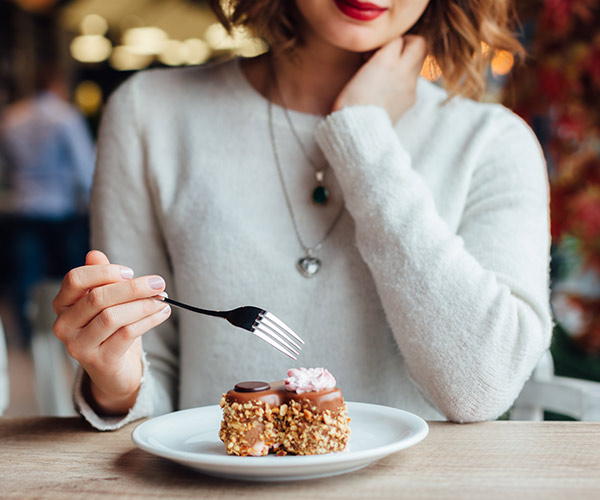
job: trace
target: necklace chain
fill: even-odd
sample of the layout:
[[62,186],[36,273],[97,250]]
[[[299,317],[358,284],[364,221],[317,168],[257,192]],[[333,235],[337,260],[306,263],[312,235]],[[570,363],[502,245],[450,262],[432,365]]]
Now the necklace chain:
[[333,221],[320,241],[311,247],[305,244],[301,236],[298,223],[292,207],[292,205],[283,175],[280,159],[275,137],[272,114],[272,102],[268,99],[268,119],[270,138],[279,179],[281,184],[285,200],[292,222],[297,239],[300,245],[309,257],[313,257],[315,253],[319,251],[325,241],[330,234],[343,213],[344,205],[342,204],[339,211]]
[[329,165],[327,163],[322,167],[318,167],[308,153],[294,126],[282,93],[280,89],[275,70],[271,60],[271,66],[272,76],[275,88],[276,91],[281,102],[286,120],[303,154],[310,165],[312,166],[316,173],[318,182],[322,182],[324,174]]

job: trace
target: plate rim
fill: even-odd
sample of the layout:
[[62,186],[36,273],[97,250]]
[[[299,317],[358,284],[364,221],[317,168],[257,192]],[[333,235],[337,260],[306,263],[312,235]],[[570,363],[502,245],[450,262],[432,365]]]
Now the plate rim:
[[[350,451],[318,455],[300,456],[286,455],[281,461],[272,459],[272,456],[258,457],[240,457],[228,455],[218,456],[186,451],[175,451],[168,448],[158,449],[150,445],[140,436],[145,429],[154,425],[159,421],[169,419],[176,415],[201,411],[213,411],[219,408],[217,404],[180,410],[150,418],[137,426],[131,433],[132,440],[136,446],[149,453],[180,462],[184,461],[198,465],[216,466],[229,465],[234,461],[237,469],[255,469],[261,466],[267,467],[272,470],[304,465],[317,466],[321,463],[325,464],[334,462],[340,464],[368,459],[374,461],[412,446],[423,440],[428,435],[429,426],[423,418],[411,412],[397,408],[369,403],[346,401],[350,415],[352,408],[361,408],[369,410],[384,410],[388,413],[395,413],[409,420],[409,427],[413,434],[402,440],[365,450],[354,452]],[[270,459],[268,463],[261,463],[266,458]]]

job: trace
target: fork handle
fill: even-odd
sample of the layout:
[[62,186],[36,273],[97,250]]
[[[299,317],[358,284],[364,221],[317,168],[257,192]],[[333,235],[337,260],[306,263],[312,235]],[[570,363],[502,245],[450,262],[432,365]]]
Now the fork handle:
[[198,308],[166,297],[161,298],[163,301],[181,308],[189,310],[198,313],[217,317],[226,318],[226,312],[210,310]]

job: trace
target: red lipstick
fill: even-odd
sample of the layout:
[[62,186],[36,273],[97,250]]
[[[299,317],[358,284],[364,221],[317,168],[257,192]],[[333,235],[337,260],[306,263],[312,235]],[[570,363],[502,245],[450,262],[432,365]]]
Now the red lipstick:
[[360,21],[370,21],[375,19],[389,9],[372,3],[355,0],[334,0],[336,5],[341,12],[347,16]]

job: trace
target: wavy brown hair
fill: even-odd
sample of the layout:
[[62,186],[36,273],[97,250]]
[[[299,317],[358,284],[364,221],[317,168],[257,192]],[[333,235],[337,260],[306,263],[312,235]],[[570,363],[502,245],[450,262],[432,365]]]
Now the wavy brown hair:
[[[442,72],[444,84],[451,96],[458,94],[477,99],[483,94],[485,86],[485,72],[496,51],[506,51],[523,57],[524,51],[511,29],[516,20],[511,0],[430,0],[425,12],[409,32],[425,37],[429,55],[433,57]],[[296,47],[301,46],[303,42],[299,27],[301,23],[301,16],[293,0],[208,0],[220,22],[230,31],[237,27],[245,27],[255,36],[262,38],[271,46],[275,45],[284,52],[293,53]]]

